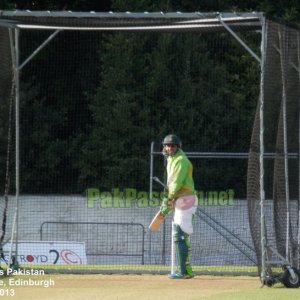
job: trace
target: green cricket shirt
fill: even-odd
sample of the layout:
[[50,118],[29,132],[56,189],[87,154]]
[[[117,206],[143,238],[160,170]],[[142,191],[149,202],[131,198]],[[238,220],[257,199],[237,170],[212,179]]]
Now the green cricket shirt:
[[192,164],[189,160],[184,152],[179,148],[177,152],[174,156],[169,156],[167,160],[168,190],[168,199],[176,199],[182,196],[189,195],[193,195],[194,193],[193,168]]

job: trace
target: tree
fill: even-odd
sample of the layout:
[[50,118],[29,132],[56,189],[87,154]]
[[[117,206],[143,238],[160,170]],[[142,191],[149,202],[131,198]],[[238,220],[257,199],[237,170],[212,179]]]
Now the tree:
[[[91,138],[85,145],[81,165],[83,170],[81,180],[92,185],[101,184],[101,188],[110,189],[115,185],[123,187],[145,187],[148,182],[149,147],[151,141],[161,141],[164,135],[171,132],[179,134],[185,142],[184,148],[191,151],[224,151],[229,150],[244,151],[248,149],[254,110],[257,98],[258,89],[249,88],[255,81],[257,86],[259,72],[254,71],[253,64],[249,64],[253,59],[242,49],[228,54],[229,63],[222,60],[224,47],[235,48],[234,42],[228,42],[228,36],[220,34],[178,33],[170,34],[164,33],[154,34],[129,34],[117,33],[109,36],[104,46],[105,50],[101,52],[102,78],[99,88],[91,102],[91,109],[95,122],[93,126]],[[222,171],[211,168],[206,173],[211,178],[220,178],[219,182],[222,186],[228,176]],[[236,86],[242,79],[235,76],[242,76],[246,65],[252,72],[247,73],[241,87]],[[243,63],[239,65],[234,59],[235,56],[243,58]],[[241,174],[242,169],[236,170],[231,173]],[[244,112],[243,120],[239,119],[243,109]],[[224,46],[217,48],[217,41]],[[242,121],[244,126],[240,126]]]
[[37,0],[31,1],[17,0],[13,1],[8,0],[4,1],[1,1],[0,8],[3,9],[11,9],[13,8],[23,10],[59,10],[88,11],[94,10],[99,11],[106,11],[110,10],[111,1],[109,0],[95,1],[97,0],[78,0],[74,1],[68,0],[60,1],[62,0]]
[[[247,152],[257,94],[257,64],[248,54],[225,35],[185,33],[112,33],[101,36],[90,33],[76,33],[76,38],[70,33],[62,32],[32,62],[34,70],[26,66],[22,72],[22,127],[22,157],[28,159],[22,166],[22,191],[75,192],[79,192],[92,185],[108,189],[114,186],[145,188],[148,184],[149,147],[151,141],[160,142],[166,133],[177,132],[185,142],[185,150],[218,151],[234,150]],[[50,1],[1,1],[0,7],[21,9],[82,10],[112,9],[116,11],[203,11],[258,10],[262,8],[276,16],[281,16],[294,21],[299,13],[299,4],[289,0],[281,7],[273,1],[215,1],[166,1],[134,0],[96,1]],[[40,33],[31,33],[30,38],[25,31],[22,35],[22,60],[49,35],[41,37]],[[205,171],[206,178],[212,178],[221,185],[228,184],[226,173],[208,165]],[[231,171],[238,177],[242,172],[242,168],[232,166]],[[227,45],[236,50],[222,53],[222,47]],[[66,178],[58,183],[53,183],[51,178]],[[252,35],[243,35],[251,42]],[[210,50],[218,42],[220,46]],[[58,66],[64,66],[58,73]],[[51,62],[55,56],[55,64]],[[95,72],[90,71],[92,65]]]

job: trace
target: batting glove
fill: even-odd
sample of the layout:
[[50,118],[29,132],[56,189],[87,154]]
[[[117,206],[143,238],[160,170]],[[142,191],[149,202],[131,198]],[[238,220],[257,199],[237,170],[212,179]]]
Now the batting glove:
[[173,207],[173,201],[171,199],[165,198],[164,198],[162,202],[162,204],[160,208],[160,212],[165,216],[166,216],[172,211]]

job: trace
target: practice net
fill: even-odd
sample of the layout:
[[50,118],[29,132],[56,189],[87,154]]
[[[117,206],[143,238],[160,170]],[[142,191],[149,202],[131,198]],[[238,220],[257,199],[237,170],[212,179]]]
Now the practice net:
[[[183,141],[183,148],[194,165],[194,179],[200,204],[194,222],[194,233],[191,239],[191,262],[196,273],[215,273],[256,274],[260,256],[259,238],[260,220],[256,210],[258,206],[257,185],[249,185],[249,171],[255,180],[260,176],[255,161],[248,160],[249,149],[253,149],[253,137],[257,124],[256,111],[260,89],[260,65],[226,29],[218,30],[212,25],[203,31],[190,28],[159,31],[99,31],[61,30],[21,69],[20,77],[20,191],[16,232],[18,248],[17,261],[22,267],[61,271],[94,272],[168,273],[170,269],[171,251],[171,216],[157,232],[151,233],[147,227],[159,207],[164,188],[151,178],[157,177],[164,182],[164,165],[160,142],[169,133],[177,133]],[[9,101],[11,97],[12,69],[0,69],[0,87],[7,86],[7,91],[1,90],[1,104],[5,109],[4,116],[7,120],[1,128],[1,174],[3,190],[9,180],[8,210],[4,213],[5,197],[1,198],[2,223],[6,225],[2,232],[3,257],[7,256],[15,212],[15,162],[12,158],[16,151],[14,134],[8,139],[9,127],[15,130],[13,116],[9,118]],[[54,31],[20,29],[20,64],[24,61],[49,38]],[[234,26],[235,33],[260,57],[261,32],[251,28]],[[8,31],[5,27],[0,33],[1,65],[11,65]],[[271,95],[265,94],[266,102],[271,112],[280,108]],[[296,212],[290,220],[293,225],[291,234],[298,234]],[[96,18],[84,19],[84,26],[98,26]],[[277,128],[279,121],[271,116],[267,121],[270,128]],[[40,25],[49,25],[53,19],[39,17]],[[298,166],[291,161],[296,186]],[[67,18],[59,20],[59,26],[70,26]],[[271,82],[278,88],[281,84],[281,77]],[[10,180],[4,174],[9,160]],[[113,26],[121,25],[122,19],[115,18]],[[70,20],[78,26],[81,18]],[[136,26],[142,24],[142,19],[136,18]],[[269,147],[267,151],[275,153],[276,148]],[[274,157],[270,166],[273,171]],[[297,106],[291,112],[299,111]],[[7,145],[11,147],[8,156]]]
[[[267,21],[267,36],[265,46],[265,53],[266,61],[263,75],[264,85],[261,95],[264,99],[264,147],[265,155],[263,160],[264,166],[264,180],[265,196],[264,211],[265,219],[266,257],[268,269],[277,268],[279,260],[286,259],[292,265],[299,268],[299,244],[300,240],[299,221],[299,82],[299,50],[299,30],[273,21]],[[258,104],[252,135],[248,173],[248,188],[247,193],[250,225],[257,256],[259,271],[262,263],[261,232],[261,220],[258,220],[260,215],[260,186],[258,174],[259,170],[259,140],[260,136],[259,121],[260,108]],[[270,157],[269,153],[273,153]]]

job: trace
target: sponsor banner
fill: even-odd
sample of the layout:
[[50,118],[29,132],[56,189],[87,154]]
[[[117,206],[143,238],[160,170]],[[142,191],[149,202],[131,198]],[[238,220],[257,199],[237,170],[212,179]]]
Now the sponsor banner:
[[[53,264],[68,265],[87,264],[86,251],[85,247],[85,243],[81,242],[66,242],[38,241],[18,241],[18,253],[17,260],[19,264]],[[10,245],[6,244],[3,248],[4,252],[4,256],[7,261],[9,257]],[[15,245],[14,243],[12,249],[15,250]]]

